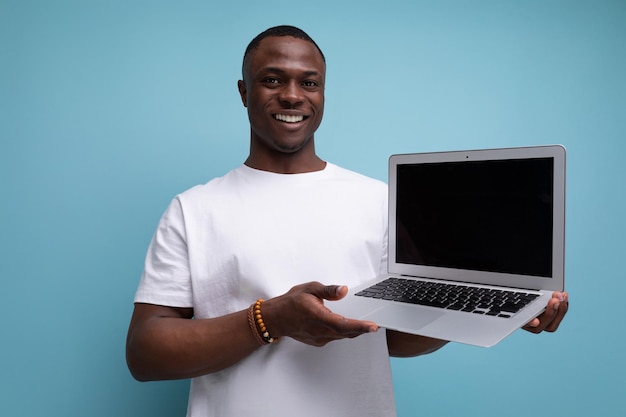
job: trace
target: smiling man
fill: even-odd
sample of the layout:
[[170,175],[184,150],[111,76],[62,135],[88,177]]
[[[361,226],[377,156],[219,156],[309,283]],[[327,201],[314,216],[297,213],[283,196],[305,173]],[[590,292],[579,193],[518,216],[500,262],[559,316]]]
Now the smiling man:
[[[127,364],[138,381],[192,378],[187,416],[363,416],[395,416],[389,355],[414,356],[435,351],[447,342],[378,329],[377,323],[349,319],[332,313],[332,302],[345,296],[349,287],[386,271],[387,205],[387,185],[322,160],[315,152],[314,135],[321,122],[324,106],[325,58],[316,43],[302,30],[289,26],[271,28],[256,37],[247,48],[243,63],[243,79],[238,82],[238,91],[248,112],[250,127],[250,152],[244,164],[221,177],[181,193],[171,203],[161,220],[148,251],[127,338]],[[546,312],[532,323],[533,332],[556,330],[568,307],[564,295],[555,296]]]
[[283,173],[300,173],[321,170],[326,165],[315,153],[313,137],[322,120],[324,104],[325,60],[321,52],[312,40],[296,38],[289,36],[272,36],[254,40],[245,55],[243,66],[243,79],[237,83],[243,104],[247,107],[251,128],[251,142],[250,155],[246,162],[247,166],[268,171]]

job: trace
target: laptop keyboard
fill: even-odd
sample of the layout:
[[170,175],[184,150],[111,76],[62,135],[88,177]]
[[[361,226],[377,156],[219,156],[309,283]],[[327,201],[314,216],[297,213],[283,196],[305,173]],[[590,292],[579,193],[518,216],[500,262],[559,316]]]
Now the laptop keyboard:
[[491,316],[506,318],[510,317],[539,296],[538,294],[507,290],[502,290],[453,284],[391,277],[383,281],[367,288],[355,295],[429,306]]

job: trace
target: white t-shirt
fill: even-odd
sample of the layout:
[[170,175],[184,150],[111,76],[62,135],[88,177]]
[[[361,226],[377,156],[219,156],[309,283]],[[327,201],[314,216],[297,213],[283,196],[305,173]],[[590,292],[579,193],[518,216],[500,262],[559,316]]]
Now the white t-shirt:
[[[310,173],[285,175],[256,170],[243,165],[221,177],[186,191],[174,199],[163,216],[149,248],[144,272],[134,301],[176,307],[193,307],[196,318],[212,318],[245,309],[258,298],[268,299],[286,292],[295,285],[310,281],[353,286],[386,270],[387,214],[387,188],[385,184],[329,163],[324,170]],[[222,371],[192,379],[188,413],[191,417],[256,415],[261,416],[395,416],[391,375],[385,333],[382,329],[376,333],[330,343],[321,348],[306,345],[286,337],[278,343],[262,347],[238,363]],[[332,301],[325,304],[332,310]]]

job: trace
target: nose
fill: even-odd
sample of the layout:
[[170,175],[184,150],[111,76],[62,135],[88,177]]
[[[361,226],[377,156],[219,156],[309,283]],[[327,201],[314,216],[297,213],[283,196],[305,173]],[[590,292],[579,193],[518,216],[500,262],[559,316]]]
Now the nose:
[[301,90],[299,84],[295,81],[290,81],[284,85],[280,92],[279,99],[282,105],[288,108],[294,108],[303,102],[304,98]]

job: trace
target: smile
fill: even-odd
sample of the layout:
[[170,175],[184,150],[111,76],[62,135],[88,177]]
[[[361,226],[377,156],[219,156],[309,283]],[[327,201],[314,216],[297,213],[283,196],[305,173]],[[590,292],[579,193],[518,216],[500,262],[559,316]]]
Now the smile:
[[288,123],[297,123],[302,121],[306,118],[302,115],[292,115],[276,114],[273,116],[276,120]]

